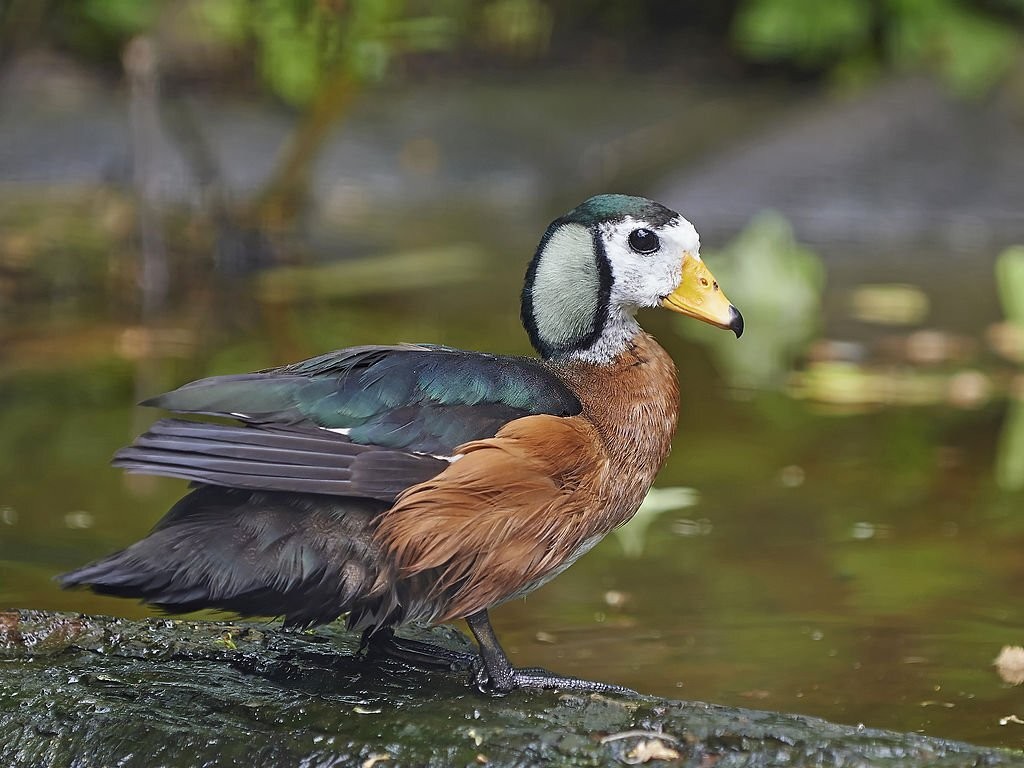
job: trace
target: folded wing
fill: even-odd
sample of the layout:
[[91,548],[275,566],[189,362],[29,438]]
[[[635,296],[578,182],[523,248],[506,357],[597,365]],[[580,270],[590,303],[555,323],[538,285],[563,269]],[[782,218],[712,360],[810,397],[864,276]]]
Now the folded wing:
[[422,345],[359,347],[338,351],[289,366],[252,374],[213,377],[194,382],[143,403],[182,413],[224,417],[243,422],[230,424],[165,418],[114,457],[114,464],[131,472],[177,477],[199,483],[254,490],[328,494],[393,501],[403,490],[433,477],[447,467],[458,445],[493,436],[504,424],[529,415],[573,416],[582,410],[577,397],[540,361]]

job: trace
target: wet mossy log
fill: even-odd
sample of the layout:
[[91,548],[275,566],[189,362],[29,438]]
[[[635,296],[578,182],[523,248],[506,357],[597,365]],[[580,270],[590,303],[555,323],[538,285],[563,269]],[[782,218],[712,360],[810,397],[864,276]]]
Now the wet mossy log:
[[[267,624],[157,620],[137,621],[31,611],[0,612],[0,766],[142,766],[273,765],[393,767],[397,766],[542,765],[595,766],[626,764],[706,766],[1024,766],[1024,753],[987,749],[923,736],[840,726],[812,718],[644,697],[562,695],[552,692],[519,692],[499,698],[468,689],[465,674],[424,673],[393,662],[355,658],[357,638],[332,625],[309,632],[288,632]],[[455,648],[470,647],[467,639],[453,629],[439,628],[417,636]]]

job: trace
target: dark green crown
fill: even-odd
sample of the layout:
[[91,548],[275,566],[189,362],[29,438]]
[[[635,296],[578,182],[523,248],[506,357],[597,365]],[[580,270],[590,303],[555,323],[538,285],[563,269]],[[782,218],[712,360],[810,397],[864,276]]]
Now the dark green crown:
[[628,216],[636,219],[643,220],[655,227],[663,226],[679,216],[676,212],[658,203],[642,197],[617,194],[602,194],[590,198],[559,219],[563,222],[574,222],[589,227],[608,221],[620,221]]

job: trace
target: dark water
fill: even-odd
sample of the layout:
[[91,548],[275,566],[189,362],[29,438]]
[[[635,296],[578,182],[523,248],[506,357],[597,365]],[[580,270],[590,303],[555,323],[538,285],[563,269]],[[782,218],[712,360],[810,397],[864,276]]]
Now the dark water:
[[[837,257],[829,262],[827,290],[790,357],[778,352],[774,379],[750,379],[741,361],[766,347],[756,328],[758,312],[748,313],[749,333],[726,352],[679,333],[685,321],[654,311],[643,319],[679,363],[683,395],[681,424],[672,456],[656,485],[665,491],[633,521],[548,586],[493,613],[497,629],[515,662],[616,682],[653,694],[824,716],[829,719],[1015,747],[1024,745],[1024,726],[999,719],[1024,713],[1023,691],[1001,680],[992,663],[1004,645],[1024,644],[1024,620],[1019,601],[1024,575],[1024,497],[1011,481],[1021,438],[1020,368],[990,351],[990,324],[999,319],[989,263],[943,275],[934,270],[894,272],[880,253],[875,270],[852,269]],[[256,369],[356,343],[429,341],[500,352],[527,351],[517,314],[521,274],[543,222],[533,229],[504,233],[501,244],[459,232],[459,248],[433,233],[402,247],[439,248],[367,267],[308,268],[264,278],[184,281],[165,314],[148,326],[136,325],[126,281],[65,268],[35,291],[8,291],[0,377],[0,606],[146,615],[137,604],[56,589],[53,575],[125,545],[145,533],[184,489],[183,482],[125,476],[107,466],[108,457],[155,418],[131,403],[199,376]],[[891,294],[857,291],[859,283],[902,283]],[[949,295],[972,298],[946,312]],[[914,314],[923,296],[931,309]]]

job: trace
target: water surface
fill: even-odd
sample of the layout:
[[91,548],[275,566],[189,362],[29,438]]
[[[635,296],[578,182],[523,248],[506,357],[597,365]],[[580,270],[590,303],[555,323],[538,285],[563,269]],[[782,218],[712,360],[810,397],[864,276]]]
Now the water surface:
[[[990,325],[1000,318],[989,264],[964,271],[893,269],[886,253],[851,268],[840,254],[825,254],[829,278],[819,322],[775,385],[739,381],[713,348],[680,333],[683,320],[653,311],[641,319],[678,361],[682,386],[682,417],[672,456],[656,484],[665,492],[624,531],[610,537],[562,576],[528,598],[496,609],[493,622],[515,663],[616,682],[653,694],[824,716],[832,720],[1016,747],[1024,745],[1024,727],[999,719],[1024,713],[1022,690],[1002,681],[992,664],[1003,645],[1024,644],[1020,592],[1024,570],[1024,495],[997,482],[997,466],[1012,461],[1021,436],[1020,369],[990,350]],[[22,292],[6,294],[0,394],[0,606],[147,615],[136,603],[58,590],[52,576],[123,546],[143,535],[186,487],[172,480],[127,476],[107,466],[108,457],[156,418],[132,402],[200,376],[257,369],[353,344],[428,341],[499,352],[528,351],[517,317],[521,275],[543,223],[488,239],[486,221],[454,215],[451,225],[367,247],[368,253],[400,258],[342,273],[302,265],[283,275],[180,280],[165,312],[139,325],[128,280],[84,268],[102,249],[63,252],[69,263]],[[880,322],[855,299],[862,284],[899,283],[929,306],[921,316]],[[930,340],[948,342],[953,352],[923,356],[912,350]],[[411,277],[402,252],[429,266]],[[949,297],[967,295],[973,300],[955,307]],[[753,329],[739,344],[758,343]]]

